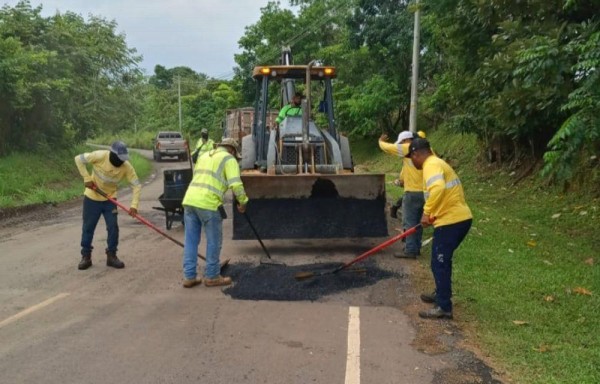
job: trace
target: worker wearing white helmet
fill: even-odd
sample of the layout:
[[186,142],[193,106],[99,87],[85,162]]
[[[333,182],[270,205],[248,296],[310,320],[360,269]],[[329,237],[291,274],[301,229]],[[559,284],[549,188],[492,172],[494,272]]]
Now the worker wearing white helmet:
[[[417,169],[409,158],[404,157],[408,152],[408,146],[413,140],[413,133],[409,131],[401,131],[395,143],[386,143],[387,135],[382,135],[379,140],[379,147],[386,153],[401,157],[403,163],[399,178],[395,182],[396,185],[403,187],[404,193],[400,200],[392,207],[392,212],[401,206],[402,212],[402,224],[404,231],[418,224],[422,215],[424,200],[423,194],[422,171]],[[405,248],[403,252],[393,254],[399,258],[417,258],[420,254],[422,235],[422,230],[420,227],[415,234],[408,237],[405,242]]]

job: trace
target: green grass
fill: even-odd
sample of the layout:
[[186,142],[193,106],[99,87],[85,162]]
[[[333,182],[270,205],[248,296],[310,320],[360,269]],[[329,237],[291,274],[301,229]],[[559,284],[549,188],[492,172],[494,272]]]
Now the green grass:
[[[74,157],[80,153],[93,150],[84,146],[80,146],[61,153],[17,153],[0,159],[0,208],[20,206],[42,203],[59,203],[83,195],[83,182],[74,163]],[[130,160],[141,180],[145,178],[153,171],[151,162],[132,151]]]
[[[560,189],[548,186],[535,176],[513,186],[516,176],[509,170],[490,167],[479,159],[477,143],[473,137],[436,132],[429,137],[433,148],[451,163],[462,179],[468,203],[474,214],[473,228],[455,255],[453,281],[457,323],[464,328],[475,331],[477,343],[518,383],[600,383],[600,237],[597,233],[600,222],[600,200],[584,193],[563,193]],[[388,179],[395,177],[399,164],[397,159],[379,154],[376,139],[366,145],[353,142],[354,159],[364,159],[367,170],[389,172]],[[387,186],[394,196],[397,188]],[[592,295],[577,293],[582,288]],[[512,321],[524,321],[525,325],[517,325]],[[427,257],[423,262],[426,269],[429,261]]]
[[129,148],[148,149],[153,149],[153,144],[152,139],[156,136],[157,132],[143,131],[134,132],[132,131],[123,131],[119,135],[111,134],[106,134],[100,135],[90,140],[93,144],[109,145],[116,140],[120,140],[126,143]]

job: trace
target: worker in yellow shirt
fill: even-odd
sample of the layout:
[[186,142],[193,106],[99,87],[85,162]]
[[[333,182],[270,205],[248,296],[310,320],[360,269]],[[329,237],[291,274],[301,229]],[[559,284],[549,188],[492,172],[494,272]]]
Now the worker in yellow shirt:
[[[107,258],[107,266],[118,268],[124,268],[124,264],[117,256],[117,250],[119,239],[119,229],[117,219],[117,206],[93,190],[96,186],[110,197],[116,198],[117,187],[121,180],[127,179],[133,191],[133,195],[129,214],[134,217],[137,213],[137,208],[139,203],[141,187],[138,177],[133,167],[128,160],[129,158],[127,146],[122,141],[115,141],[108,150],[100,150],[75,156],[75,163],[84,181],[85,188],[83,204],[83,220],[81,246],[81,252],[82,258],[78,266],[79,270],[85,270],[92,266],[92,243],[95,229],[101,216],[104,216],[108,236],[106,252]],[[87,169],[88,163],[92,168],[91,175]]]
[[209,138],[209,134],[207,129],[203,128],[201,131],[201,136],[197,143],[196,148],[192,154],[192,160],[195,164],[198,158],[205,153],[215,148],[215,142]]
[[430,225],[434,226],[431,260],[431,267],[436,287],[434,295],[426,294],[421,295],[421,299],[426,302],[434,302],[435,306],[431,310],[419,312],[419,316],[423,318],[452,318],[452,292],[451,285],[452,263],[453,254],[467,235],[472,223],[472,214],[466,202],[461,182],[454,170],[444,161],[433,154],[428,141],[420,138],[415,140],[410,144],[407,156],[411,159],[416,168],[422,170],[425,193],[425,203],[421,220],[422,225],[426,227]]
[[241,179],[239,166],[237,161],[238,155],[238,142],[231,138],[227,138],[218,144],[216,149],[207,152],[199,158],[194,169],[194,175],[183,200],[185,231],[183,262],[184,288],[190,288],[199,284],[203,281],[197,278],[197,255],[202,226],[207,237],[206,264],[204,275],[204,285],[209,286],[221,286],[231,284],[232,280],[219,274],[220,267],[219,261],[222,244],[222,222],[224,217],[223,200],[228,189],[232,189],[234,195],[237,201],[237,208],[240,213],[244,213],[248,199]]
[[[411,160],[405,156],[408,152],[409,145],[413,140],[413,133],[409,131],[404,131],[399,134],[395,143],[386,143],[387,135],[382,135],[379,140],[379,147],[386,153],[401,157],[403,163],[399,178],[395,181],[395,185],[400,186],[404,188],[404,194],[391,209],[392,217],[394,212],[401,206],[402,212],[402,225],[404,230],[413,227],[419,223],[423,212],[424,199],[422,177],[422,172],[415,167]],[[420,254],[422,238],[422,230],[420,227],[417,232],[406,239],[403,253],[395,253],[394,256],[400,258],[417,258]]]

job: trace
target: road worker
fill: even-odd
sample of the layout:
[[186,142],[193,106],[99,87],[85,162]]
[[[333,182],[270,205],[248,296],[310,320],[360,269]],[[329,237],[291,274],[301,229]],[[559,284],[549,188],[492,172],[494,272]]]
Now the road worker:
[[204,127],[201,131],[201,136],[197,143],[196,148],[192,154],[192,160],[195,164],[198,158],[205,153],[215,148],[215,142],[209,138],[208,130]]
[[195,165],[193,178],[188,188],[182,203],[184,210],[185,235],[183,260],[184,288],[190,288],[201,283],[202,279],[197,278],[197,254],[203,226],[207,237],[206,260],[206,265],[204,273],[204,285],[209,286],[220,286],[232,284],[231,277],[220,276],[220,265],[219,261],[222,244],[223,199],[227,190],[231,188],[237,202],[237,210],[244,214],[248,201],[240,175],[240,170],[237,160],[239,158],[237,141],[231,138],[225,138],[218,144],[217,148],[203,154]]
[[[419,223],[423,212],[424,199],[423,194],[422,172],[415,167],[410,158],[404,157],[408,152],[409,145],[413,140],[413,133],[409,131],[403,131],[399,133],[397,140],[392,144],[385,141],[389,138],[385,134],[380,137],[379,142],[380,148],[386,153],[401,157],[403,163],[399,178],[393,183],[404,188],[404,195],[392,206],[391,211],[392,217],[401,206],[402,212],[402,222],[403,230],[413,227]],[[417,258],[420,254],[422,238],[422,230],[420,227],[417,232],[406,239],[404,251],[400,253],[395,253],[394,256],[400,258]]]
[[[92,243],[95,229],[101,215],[104,216],[108,236],[106,252],[107,258],[107,266],[119,269],[124,268],[124,264],[117,256],[117,250],[119,239],[119,229],[117,219],[117,206],[93,190],[95,186],[112,198],[116,198],[117,187],[121,180],[127,179],[133,191],[133,195],[129,214],[135,218],[140,197],[141,187],[137,174],[128,160],[129,156],[127,146],[121,141],[115,141],[108,150],[100,150],[75,156],[75,162],[78,169],[83,178],[85,187],[83,205],[83,220],[81,246],[81,252],[82,258],[78,266],[80,270],[88,269],[92,264]],[[87,169],[88,163],[92,168],[91,175]]]
[[415,167],[423,172],[423,181],[425,192],[425,203],[421,220],[422,225],[426,227],[430,225],[434,226],[433,240],[431,258],[431,267],[435,283],[435,294],[422,294],[421,298],[424,302],[435,303],[434,307],[429,310],[420,312],[419,316],[423,318],[452,318],[451,281],[453,254],[468,233],[472,223],[472,214],[466,202],[461,182],[454,170],[444,161],[433,154],[428,141],[419,137],[411,142],[407,156],[411,159]]
[[277,118],[276,119],[276,123],[279,124],[288,116],[302,116],[301,102],[302,98],[302,93],[298,92],[293,96],[291,103],[285,106],[281,109]]

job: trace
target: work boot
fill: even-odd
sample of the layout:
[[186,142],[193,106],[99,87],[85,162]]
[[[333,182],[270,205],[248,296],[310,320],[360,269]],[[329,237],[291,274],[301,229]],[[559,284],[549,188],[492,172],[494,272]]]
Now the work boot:
[[421,301],[425,302],[426,303],[434,303],[435,301],[436,294],[434,290],[432,293],[422,293],[420,296]]
[[183,286],[185,288],[191,288],[202,283],[202,279],[194,278],[192,279],[184,279]]
[[435,307],[425,311],[420,311],[419,313],[419,317],[426,319],[453,319],[453,315],[452,312],[447,312],[443,310],[438,306],[435,306]]
[[402,252],[394,253],[393,256],[397,258],[403,258],[412,259],[416,259],[421,254],[413,252],[408,252],[404,251]]
[[78,265],[78,269],[81,270],[85,270],[92,266],[91,254],[89,255],[82,255],[82,258]]
[[124,263],[117,257],[116,252],[112,251],[106,251],[107,259],[106,265],[117,269],[121,269],[125,267]]
[[220,275],[214,278],[205,278],[204,281],[205,286],[209,287],[218,286],[226,286],[231,284],[233,280],[229,277],[220,276]]

